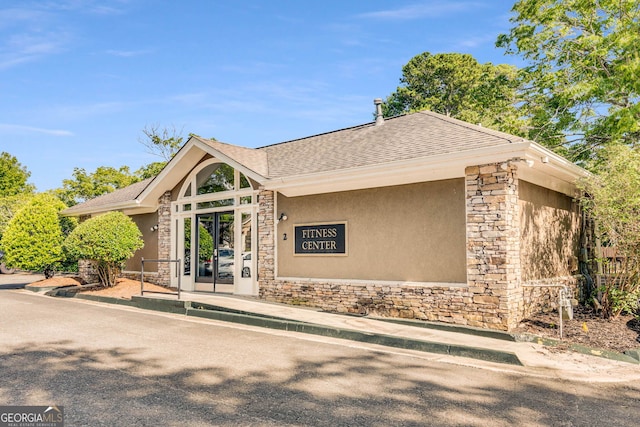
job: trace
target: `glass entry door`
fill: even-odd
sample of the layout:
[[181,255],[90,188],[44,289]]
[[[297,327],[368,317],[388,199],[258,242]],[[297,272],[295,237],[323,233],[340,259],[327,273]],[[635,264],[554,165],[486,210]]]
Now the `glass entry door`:
[[[235,268],[234,233],[234,212],[220,212],[196,215],[198,227],[196,235],[197,239],[197,252],[196,256],[197,262],[196,281],[198,285],[195,290],[214,291],[224,290],[216,285],[233,285]],[[225,286],[226,291],[233,292],[233,287]],[[207,286],[201,284],[212,284]]]

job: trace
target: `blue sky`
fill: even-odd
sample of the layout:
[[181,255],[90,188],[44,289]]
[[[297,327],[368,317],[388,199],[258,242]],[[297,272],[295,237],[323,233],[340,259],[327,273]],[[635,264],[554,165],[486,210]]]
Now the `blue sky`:
[[287,0],[1,0],[0,5],[0,151],[7,151],[31,172],[31,181],[39,191],[60,187],[64,178],[71,178],[75,166],[91,171],[100,166],[129,166],[132,171],[158,158],[150,155],[139,141],[146,126],[168,127],[238,145],[256,147],[370,122],[376,97],[384,98],[397,88],[402,66],[418,53],[468,52],[481,62],[518,64],[518,58],[505,56],[494,45],[497,35],[510,30],[509,17],[514,0],[327,0],[321,1]]

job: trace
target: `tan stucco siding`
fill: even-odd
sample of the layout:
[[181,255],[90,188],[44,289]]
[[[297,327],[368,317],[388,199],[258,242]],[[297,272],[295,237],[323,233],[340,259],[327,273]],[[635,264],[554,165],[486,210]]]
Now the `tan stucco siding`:
[[522,281],[527,281],[562,276],[569,276],[579,249],[579,217],[577,205],[571,198],[565,195],[521,180],[519,186],[519,203],[521,236],[520,253],[522,276]]
[[[288,218],[277,225],[277,255],[278,277],[288,277],[398,281],[466,283],[465,202],[463,178],[433,182],[290,198],[278,194],[276,215],[285,212]],[[342,221],[347,222],[347,238],[348,254],[344,256],[294,256],[294,224],[322,223]],[[286,232],[288,239],[282,240]]]
[[[149,213],[151,214],[135,215],[131,216],[131,218],[136,224],[142,233],[144,242],[144,247],[136,252],[133,257],[127,260],[125,268],[126,271],[140,271],[142,258],[149,259],[158,259],[158,240],[156,231],[151,231],[151,227],[152,227],[158,224],[158,218],[157,213]],[[145,271],[153,272],[157,271],[157,265],[154,263],[145,264]]]

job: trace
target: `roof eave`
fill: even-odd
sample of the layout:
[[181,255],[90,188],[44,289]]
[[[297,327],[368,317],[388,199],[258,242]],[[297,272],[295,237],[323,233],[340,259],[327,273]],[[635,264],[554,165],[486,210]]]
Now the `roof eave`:
[[250,178],[261,184],[265,182],[268,179],[263,175],[239,162],[235,159],[218,150],[208,145],[203,141],[199,138],[195,138],[196,142],[200,148],[208,152],[218,159],[232,166],[237,169],[249,178]]
[[[575,191],[575,181],[589,173],[536,143],[529,141],[521,141],[514,143],[492,147],[411,159],[374,165],[350,168],[337,171],[330,171],[284,177],[270,180],[265,184],[265,189],[277,191],[289,197],[340,191],[345,191],[384,186],[389,186],[465,177],[465,167],[508,161],[522,160],[522,177],[534,183],[568,195],[573,195]],[[538,164],[533,167],[525,160],[538,159]],[[547,164],[542,162],[543,156],[548,158]]]
[[61,211],[61,215],[66,216],[79,216],[97,214],[113,211],[121,211],[127,213],[144,213],[148,211],[154,211],[157,207],[156,205],[142,204],[140,200],[136,199],[127,201],[108,204],[98,206],[75,209],[72,207]]

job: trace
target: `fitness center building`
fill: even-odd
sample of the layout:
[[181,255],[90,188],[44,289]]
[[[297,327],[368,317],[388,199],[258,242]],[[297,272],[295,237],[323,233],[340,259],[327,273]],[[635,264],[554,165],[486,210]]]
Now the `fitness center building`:
[[554,300],[554,290],[547,285],[577,286],[577,258],[580,248],[581,218],[576,200],[576,181],[588,173],[535,142],[426,111],[383,120],[378,99],[376,122],[259,148],[247,148],[192,136],[158,176],[67,209],[64,214],[86,218],[117,209],[130,216],[141,229],[146,246],[127,262],[126,274],[139,278],[141,259],[180,259],[180,263],[145,264],[145,278],[160,284],[176,286],[179,278],[183,290],[251,295],[270,301],[318,307],[333,311],[429,320],[506,330],[513,329],[521,318]]

